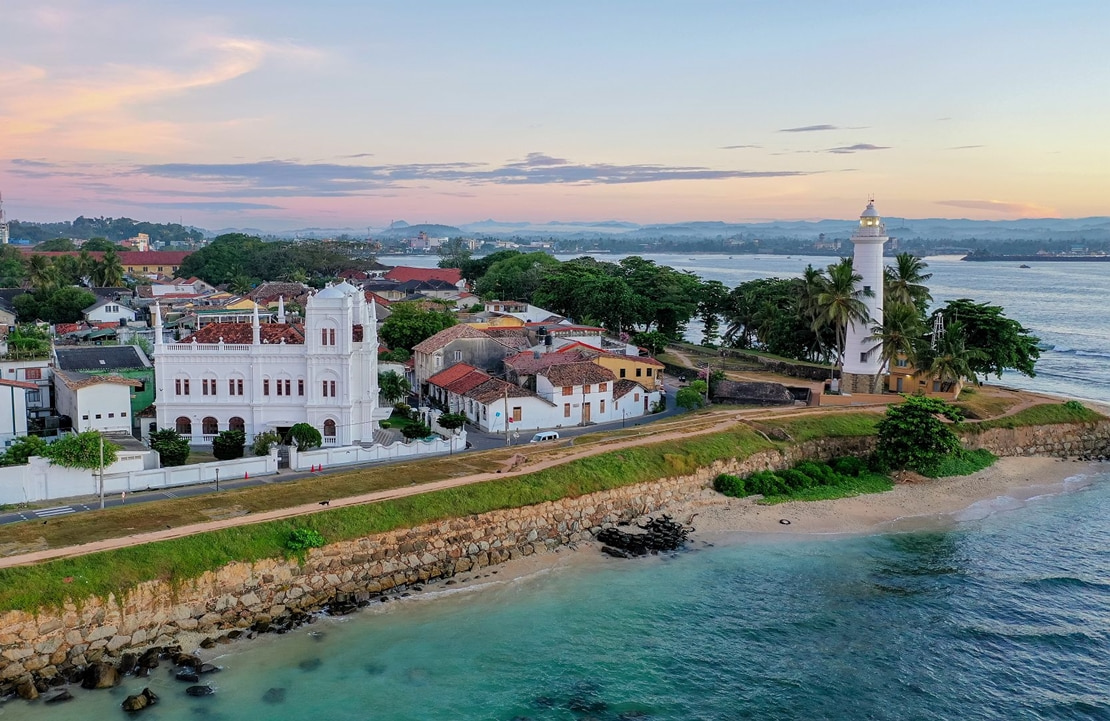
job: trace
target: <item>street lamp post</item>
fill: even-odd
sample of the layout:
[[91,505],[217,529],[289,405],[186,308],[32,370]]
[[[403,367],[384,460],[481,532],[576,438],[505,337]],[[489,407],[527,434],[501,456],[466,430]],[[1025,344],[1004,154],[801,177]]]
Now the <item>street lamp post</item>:
[[215,489],[218,493],[219,489],[219,476],[220,470],[217,466],[214,470],[215,472]]

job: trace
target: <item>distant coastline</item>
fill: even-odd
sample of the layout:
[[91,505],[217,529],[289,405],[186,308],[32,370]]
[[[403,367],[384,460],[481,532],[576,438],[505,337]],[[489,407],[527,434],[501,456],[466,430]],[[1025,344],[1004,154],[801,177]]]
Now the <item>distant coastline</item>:
[[1033,261],[1038,262],[1110,262],[1110,255],[986,255],[982,254],[976,255],[969,254],[963,257],[962,261],[979,262],[1002,262],[1006,261],[1027,262]]

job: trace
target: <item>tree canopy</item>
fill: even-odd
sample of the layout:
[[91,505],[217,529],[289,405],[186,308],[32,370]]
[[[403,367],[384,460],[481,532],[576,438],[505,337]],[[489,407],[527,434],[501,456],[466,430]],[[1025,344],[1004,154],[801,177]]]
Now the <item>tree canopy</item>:
[[371,260],[363,243],[325,243],[321,241],[284,241],[266,242],[257,237],[241,233],[220,235],[205,247],[187,257],[182,264],[179,273],[184,277],[195,275],[212,284],[236,283],[242,286],[265,281],[289,279],[305,280],[334,278],[342,270],[357,269]]
[[948,303],[933,313],[942,315],[950,336],[953,323],[957,323],[961,326],[963,340],[967,349],[976,352],[975,357],[969,359],[968,366],[976,376],[985,377],[992,374],[999,378],[1005,370],[1013,370],[1030,377],[1035,376],[1035,363],[1040,355],[1038,345],[1039,339],[1017,321],[1008,318],[1003,315],[1003,308],[966,299],[959,299]]
[[488,269],[477,281],[476,290],[479,296],[487,300],[493,299],[531,302],[533,295],[547,274],[560,265],[559,261],[547,253],[535,252],[526,254],[518,254],[497,260]]
[[381,339],[391,348],[402,348],[409,351],[418,343],[457,323],[455,317],[445,310],[430,310],[423,308],[419,302],[402,302],[390,305],[391,316],[383,323],[380,333]]

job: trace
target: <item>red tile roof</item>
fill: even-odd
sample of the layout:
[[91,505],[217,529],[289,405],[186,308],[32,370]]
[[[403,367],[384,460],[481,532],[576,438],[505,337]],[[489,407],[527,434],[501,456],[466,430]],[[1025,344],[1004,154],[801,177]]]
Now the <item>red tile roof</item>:
[[613,393],[613,398],[618,399],[622,397],[637,388],[646,393],[648,392],[646,388],[638,382],[626,379],[620,379],[614,384]]
[[56,369],[53,374],[58,378],[69,388],[74,390],[98,384],[106,384],[122,385],[134,387],[142,387],[142,382],[136,379],[125,378],[117,375],[95,375]]
[[532,351],[526,351],[503,359],[504,364],[519,374],[530,375],[555,365],[563,365],[583,362],[587,359],[576,354],[540,353],[538,359]]
[[474,400],[479,403],[488,404],[504,398],[515,398],[530,397],[542,400],[550,405],[549,401],[521,387],[496,378],[489,378],[488,380],[465,393],[466,397]]
[[478,370],[474,370],[445,387],[449,392],[457,394],[466,394],[472,389],[492,379],[488,374]]
[[372,291],[365,291],[365,298],[367,302],[375,302],[384,307],[388,307],[393,302],[383,297]]
[[612,372],[592,362],[581,362],[570,364],[552,366],[536,373],[547,378],[552,385],[557,387],[576,386],[612,381],[615,377]]
[[462,280],[461,271],[457,269],[425,268],[418,268],[399,266],[387,272],[384,277],[389,280],[404,282],[412,280],[441,280],[456,285]]
[[465,363],[458,363],[435,374],[428,379],[427,383],[442,387],[446,387],[455,381],[472,372],[476,371],[477,369]]
[[[225,344],[251,344],[253,339],[252,324],[243,323],[219,322],[206,325],[198,331],[178,342],[183,343],[193,342],[215,344],[222,338]],[[269,323],[260,325],[260,338],[263,343],[280,344],[283,339],[286,344],[301,344],[305,342],[303,325]]]
[[487,335],[465,324],[459,324],[445,329],[417,344],[413,348],[413,352],[432,353],[444,347],[449,343],[460,338],[490,338]]
[[38,390],[39,386],[33,383],[15,380],[0,378],[0,386],[4,386],[16,388],[21,388],[27,390]]

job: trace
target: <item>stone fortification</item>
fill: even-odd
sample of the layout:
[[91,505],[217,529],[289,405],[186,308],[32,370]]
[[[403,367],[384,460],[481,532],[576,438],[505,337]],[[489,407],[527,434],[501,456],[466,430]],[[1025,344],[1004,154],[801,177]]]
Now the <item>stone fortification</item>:
[[[787,468],[804,459],[827,459],[842,455],[866,455],[874,449],[874,437],[820,439],[784,449],[761,452],[742,460],[720,461],[691,474],[547,503],[454,519],[338,543],[310,551],[305,560],[268,559],[252,563],[236,562],[176,586],[158,580],[142,584],[123,597],[93,598],[36,613],[13,611],[0,615],[0,694],[36,683],[42,691],[51,680],[75,677],[85,666],[150,647],[172,645],[186,632],[222,638],[283,625],[325,608],[348,610],[378,594],[435,579],[440,579],[587,540],[606,527],[710,493],[711,481],[720,473],[746,475],[758,470]],[[968,438],[971,447],[986,447],[999,454],[1099,455],[1110,451],[1110,422],[1095,424],[988,431]]]

